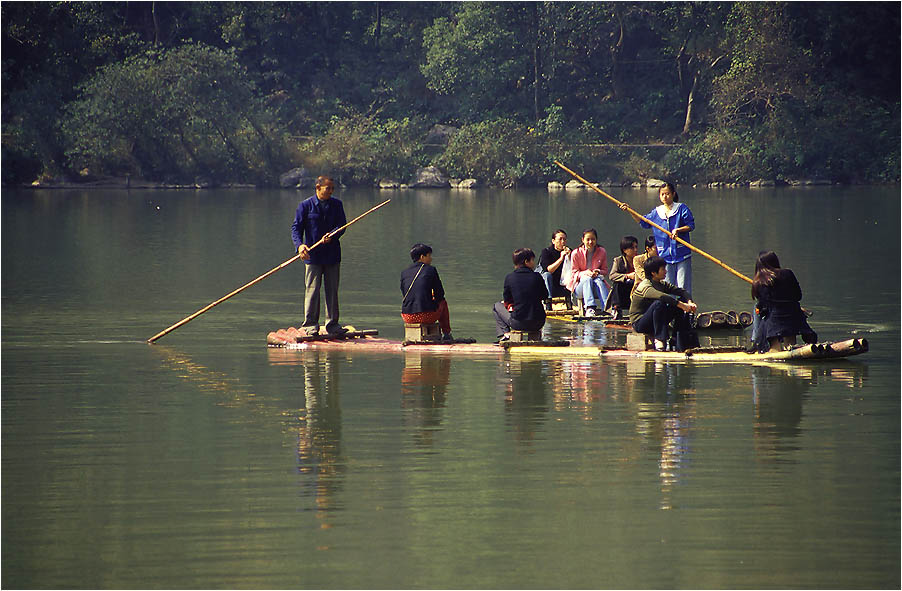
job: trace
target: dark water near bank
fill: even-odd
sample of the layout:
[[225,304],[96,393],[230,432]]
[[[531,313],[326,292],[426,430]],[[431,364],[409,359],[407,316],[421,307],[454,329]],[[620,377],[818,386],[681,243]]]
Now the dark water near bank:
[[[897,228],[900,217],[899,187],[679,190],[698,221],[692,242],[748,275],[759,249],[774,249],[799,278],[821,340],[866,336],[872,352],[850,360],[788,367],[497,359],[372,353],[301,353],[266,349],[265,332],[300,323],[302,265],[291,266],[149,346],[143,340],[293,256],[289,227],[300,195],[293,191],[120,192],[4,191],[2,195],[2,586],[6,588],[611,588],[898,588],[900,584],[900,289]],[[412,242],[430,242],[447,291],[455,334],[489,341],[495,333],[490,313],[516,246],[544,247],[553,229],[563,226],[576,246],[581,228],[594,226],[612,258],[622,234],[644,235],[629,217],[592,192],[547,194],[544,190],[383,192],[353,189],[338,191],[350,218],[391,196],[394,202],[353,227],[343,239],[342,320],[401,339],[398,280]],[[696,255],[693,282],[696,300],[704,310],[750,308],[748,285]],[[624,335],[597,328],[554,322],[546,335],[614,344]],[[626,190],[613,193],[643,212],[656,204],[654,192]],[[713,344],[738,343],[741,337],[718,336]]]

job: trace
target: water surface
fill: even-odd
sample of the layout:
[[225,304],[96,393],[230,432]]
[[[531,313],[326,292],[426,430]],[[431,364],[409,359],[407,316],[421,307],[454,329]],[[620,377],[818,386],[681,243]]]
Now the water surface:
[[[759,249],[774,249],[797,276],[821,340],[866,336],[872,351],[865,356],[823,364],[745,366],[472,358],[419,354],[292,352],[265,348],[265,332],[301,323],[302,265],[291,266],[149,346],[145,339],[291,257],[290,225],[300,194],[294,191],[4,191],[2,197],[2,585],[19,588],[452,588],[879,588],[900,586],[900,333],[898,261],[885,268],[900,217],[898,188],[679,189],[697,220],[692,242],[748,275]],[[554,228],[565,228],[575,246],[584,227],[595,227],[611,259],[622,234],[643,237],[642,229],[605,199],[588,192],[504,191],[338,191],[350,219],[391,195],[392,203],[353,227],[342,240],[342,320],[400,340],[398,275],[414,242],[430,243],[448,295],[455,334],[489,341],[495,334],[491,314],[515,247],[544,248]],[[749,285],[696,255],[693,284],[702,310],[749,308]],[[545,336],[608,344],[623,343],[623,334],[592,326],[550,322]],[[656,205],[654,191],[611,191],[641,212]],[[741,336],[705,337],[713,344],[739,344]]]

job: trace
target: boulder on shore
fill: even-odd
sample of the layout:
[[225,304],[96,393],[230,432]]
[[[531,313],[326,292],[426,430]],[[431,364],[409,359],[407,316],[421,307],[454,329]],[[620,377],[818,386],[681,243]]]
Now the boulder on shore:
[[400,182],[393,179],[381,179],[378,183],[378,187],[381,189],[396,189],[400,188]]
[[410,188],[446,188],[450,186],[449,179],[441,170],[434,166],[422,168],[418,168],[414,177],[408,184]]
[[568,181],[564,187],[567,190],[583,190],[587,187],[583,183],[579,181],[574,179],[575,180]]
[[478,181],[473,178],[469,178],[459,181],[455,186],[459,189],[474,189],[478,187]]
[[646,182],[646,187],[650,189],[663,187],[667,183],[664,181],[659,179],[649,178]]
[[315,179],[308,170],[302,167],[298,167],[291,170],[280,175],[279,180],[280,187],[285,188],[309,188],[315,186]]
[[564,189],[564,185],[557,181],[550,181],[547,185],[548,190],[555,190],[555,191]]
[[433,144],[447,146],[451,137],[459,131],[457,127],[439,124],[436,124],[429,130],[423,144],[431,145]]

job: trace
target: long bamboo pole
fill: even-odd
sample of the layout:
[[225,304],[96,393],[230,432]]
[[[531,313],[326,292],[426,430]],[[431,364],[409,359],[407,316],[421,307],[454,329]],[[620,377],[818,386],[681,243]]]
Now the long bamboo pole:
[[[568,168],[559,161],[554,161],[557,165],[581,182],[618,205],[618,207],[625,205],[627,211],[635,215],[652,226],[667,234],[671,234],[671,232],[640,214],[631,208],[626,204],[616,199]],[[737,277],[751,284],[753,280],[734,269],[715,257],[700,249],[676,235],[675,240],[717,264]]]
[[[180,327],[214,307],[282,269],[299,259],[301,255],[297,254],[269,271],[231,292],[157,334],[147,340],[148,343],[153,343],[160,338]],[[330,232],[309,248],[311,251],[320,245],[324,243],[326,237],[331,236],[347,228],[365,216],[371,213],[390,202],[390,198],[357,217],[346,224]]]

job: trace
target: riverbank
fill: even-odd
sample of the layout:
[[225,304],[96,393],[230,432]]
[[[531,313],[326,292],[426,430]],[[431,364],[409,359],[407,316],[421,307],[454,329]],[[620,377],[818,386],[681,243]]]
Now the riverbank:
[[[29,184],[15,185],[4,185],[4,187],[39,189],[102,189],[183,190],[273,188],[277,185],[259,185],[251,183],[226,183],[220,184],[205,182],[177,184],[125,177],[107,177],[83,181],[57,180],[37,180]],[[779,187],[800,188],[831,186],[887,186],[899,183],[853,182],[838,182],[822,179],[779,179],[742,182],[674,183],[678,186],[690,186],[694,188],[770,188]],[[449,188],[463,190],[470,190],[486,187],[479,182],[455,183],[450,182],[446,185],[423,187],[402,183],[381,181],[371,185],[367,184],[350,184],[338,183],[342,186],[373,186],[385,191],[391,191],[427,188]],[[592,181],[596,186],[602,188],[641,189],[656,190],[664,182],[651,179],[647,181]],[[587,186],[577,181],[570,181],[564,184],[554,180],[544,184],[550,192],[590,190]],[[301,186],[283,187],[306,191],[309,187]],[[531,185],[538,188],[543,185]]]

